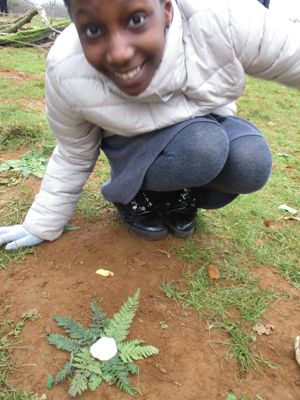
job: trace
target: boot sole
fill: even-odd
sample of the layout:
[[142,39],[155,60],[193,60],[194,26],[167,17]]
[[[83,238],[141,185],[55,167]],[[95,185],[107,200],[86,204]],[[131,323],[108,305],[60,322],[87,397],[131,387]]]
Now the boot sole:
[[172,227],[168,225],[169,231],[170,233],[176,237],[181,238],[187,238],[192,235],[195,231],[195,227],[188,231],[177,230]]
[[125,226],[127,230],[136,234],[140,237],[141,237],[147,240],[151,240],[153,241],[157,240],[161,240],[167,237],[168,233],[168,230],[160,232],[149,232],[137,229],[138,228],[135,228],[123,221],[123,225]]

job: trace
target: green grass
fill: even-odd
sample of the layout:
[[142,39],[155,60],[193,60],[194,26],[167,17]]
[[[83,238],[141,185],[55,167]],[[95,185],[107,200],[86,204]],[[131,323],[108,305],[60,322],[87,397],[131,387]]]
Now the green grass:
[[45,69],[45,52],[34,49],[22,48],[11,48],[1,48],[0,69],[14,69],[14,70],[38,76],[43,78]]
[[[0,208],[0,214],[1,226],[7,226],[20,223],[24,218],[32,202],[32,197],[27,195],[24,193],[23,197],[20,199],[11,200]],[[14,262],[21,262],[27,254],[31,254],[34,252],[33,248],[22,248],[15,251],[9,252],[4,250],[0,250],[0,269],[6,268],[9,263]]]
[[[30,99],[43,99],[44,95],[44,80],[24,80],[16,83],[14,89],[12,89],[12,83],[7,78],[2,78],[0,81],[1,88],[0,99],[3,104],[8,97],[12,100],[22,98],[27,98],[30,92]],[[6,109],[12,108],[6,105]]]
[[[196,272],[187,273],[185,277],[186,287],[183,291],[178,289],[178,283],[174,282],[170,282],[162,284],[162,290],[167,296],[181,301],[186,305],[191,306],[197,310],[199,314],[209,322],[211,328],[216,328],[221,329],[227,332],[229,339],[223,344],[229,346],[230,353],[236,357],[240,364],[241,371],[246,372],[260,364],[266,364],[273,367],[272,363],[264,359],[261,355],[251,351],[251,344],[255,342],[256,338],[253,332],[249,331],[249,326],[254,326],[261,318],[266,309],[279,298],[276,294],[268,290],[260,290],[258,286],[258,280],[245,268],[233,264],[234,261],[232,257],[231,262],[221,263],[217,266],[220,272],[220,277],[216,283],[211,282],[207,272],[207,264],[197,266]],[[183,259],[187,259],[185,254]],[[189,249],[194,245],[192,244]]]
[[[12,151],[33,145],[39,148],[50,147],[54,145],[54,140],[47,123],[46,116],[44,111],[39,111],[35,106],[34,101],[44,102],[45,90],[44,78],[45,62],[44,56],[35,50],[29,49],[11,49],[1,48],[0,53],[0,69],[9,70],[28,73],[38,79],[29,79],[11,80],[7,77],[0,75],[0,99],[1,103],[0,116],[0,151]],[[18,103],[19,99],[27,101],[32,103],[31,107]]]
[[0,110],[0,151],[15,151],[30,146],[30,148],[34,147],[41,150],[54,147],[54,141],[46,123],[45,117],[33,112],[14,111],[9,113],[6,113]]
[[20,337],[22,330],[27,323],[38,318],[38,314],[36,310],[31,310],[22,315],[19,321],[15,322],[8,320],[4,320],[0,322],[0,389],[1,387],[0,396],[0,400],[42,400],[47,398],[44,395],[40,396],[32,393],[20,392],[15,389],[8,381],[8,376],[16,370],[14,363],[11,356],[11,351],[18,348],[21,344],[20,341]]
[[94,179],[90,179],[85,185],[81,196],[76,209],[77,214],[84,217],[87,220],[91,222],[96,220],[100,218],[100,212],[111,205],[104,199],[100,193],[100,182],[103,183],[109,176],[109,168],[102,152],[96,164],[93,174]]

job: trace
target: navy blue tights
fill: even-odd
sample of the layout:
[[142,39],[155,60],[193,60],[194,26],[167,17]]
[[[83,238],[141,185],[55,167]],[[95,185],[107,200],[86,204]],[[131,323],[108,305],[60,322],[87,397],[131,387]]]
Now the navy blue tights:
[[256,127],[248,122],[236,117],[219,118],[214,122],[196,122],[182,129],[169,143],[164,150],[155,160],[147,171],[142,188],[150,191],[165,192],[176,191],[185,188],[196,188],[200,192],[206,192],[206,204],[203,204],[203,208],[219,208],[233,200],[238,194],[254,192],[262,188],[268,180],[272,165],[272,156],[268,144]]

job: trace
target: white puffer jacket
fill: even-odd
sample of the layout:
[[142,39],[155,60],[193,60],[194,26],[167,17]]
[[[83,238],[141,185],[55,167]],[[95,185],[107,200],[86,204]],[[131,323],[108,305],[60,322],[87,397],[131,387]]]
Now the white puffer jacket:
[[57,145],[51,158],[39,192],[23,224],[29,232],[44,239],[53,240],[60,236],[65,225],[71,217],[83,186],[94,167],[103,135],[117,134],[127,136],[142,134],[199,115],[203,115],[213,112],[223,115],[233,114],[235,110],[231,103],[242,94],[245,84],[245,73],[265,79],[276,80],[290,86],[300,87],[300,32],[299,25],[278,20],[256,0],[178,0],[174,5],[174,17],[168,32],[164,57],[149,87],[140,95],[132,97],[123,93],[110,81],[90,66],[84,56],[75,27],[71,24],[56,41],[48,56],[46,82],[47,111],[50,125],[57,140]]

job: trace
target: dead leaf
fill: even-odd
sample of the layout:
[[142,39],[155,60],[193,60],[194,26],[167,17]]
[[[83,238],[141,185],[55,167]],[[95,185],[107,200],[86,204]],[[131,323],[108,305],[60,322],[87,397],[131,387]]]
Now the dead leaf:
[[134,257],[134,259],[135,263],[136,263],[140,266],[145,266],[147,263],[145,261],[141,260],[136,257]]
[[96,272],[96,274],[100,275],[104,277],[107,277],[114,276],[114,273],[108,270],[102,269],[98,269]]
[[262,334],[269,335],[270,335],[274,329],[274,326],[270,324],[266,324],[266,325],[259,323],[254,326],[251,328],[259,334],[257,335],[264,335]]
[[267,219],[263,221],[263,222],[266,227],[270,227],[274,225],[276,226],[280,226],[285,221],[295,221],[300,222],[300,217],[294,216],[289,216],[287,217],[281,217],[275,220],[269,220]]
[[288,217],[284,217],[281,219],[285,220],[290,221],[295,221],[300,222],[300,217],[290,216]]
[[256,241],[256,245],[259,247],[263,247],[264,243],[263,240],[260,239]]
[[162,365],[158,363],[157,365],[156,363],[156,366],[162,374],[167,374],[168,373],[167,369],[162,366]]
[[208,274],[209,278],[212,282],[216,282],[216,281],[220,276],[220,272],[218,268],[214,265],[213,264],[209,264],[207,267]]
[[298,364],[300,367],[300,336],[297,336],[295,340],[295,357]]
[[171,254],[170,253],[166,251],[161,249],[156,249],[158,250],[154,250],[161,253],[167,256],[167,258],[171,258]]
[[263,222],[263,224],[267,227],[269,227],[275,223],[275,221],[267,219],[266,218]]

